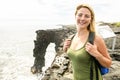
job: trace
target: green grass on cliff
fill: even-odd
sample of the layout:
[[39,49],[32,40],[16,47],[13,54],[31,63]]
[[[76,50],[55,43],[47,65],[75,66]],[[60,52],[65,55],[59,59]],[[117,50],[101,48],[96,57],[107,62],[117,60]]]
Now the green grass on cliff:
[[116,27],[120,27],[120,22],[116,22],[111,24],[111,25],[115,26]]

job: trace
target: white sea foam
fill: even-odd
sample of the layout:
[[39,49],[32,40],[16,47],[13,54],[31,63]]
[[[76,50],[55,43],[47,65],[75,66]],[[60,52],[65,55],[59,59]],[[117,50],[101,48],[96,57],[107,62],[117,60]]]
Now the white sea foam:
[[[26,29],[14,30],[10,29],[12,30],[3,29],[5,30],[2,29],[0,33],[0,56],[1,54],[0,59],[0,80],[37,80],[41,78],[40,74],[36,74],[34,75],[30,72],[30,68],[33,66],[34,62],[33,52],[34,46],[34,40],[36,39],[36,35],[35,31],[39,29],[40,28],[30,28]],[[55,52],[54,47],[55,46],[53,43],[49,45],[46,52],[45,59],[46,57],[45,63],[45,67],[43,67],[43,71],[45,71],[51,64],[51,63],[53,60],[55,56]],[[46,28],[47,30],[47,27]],[[49,30],[49,27],[48,28]]]

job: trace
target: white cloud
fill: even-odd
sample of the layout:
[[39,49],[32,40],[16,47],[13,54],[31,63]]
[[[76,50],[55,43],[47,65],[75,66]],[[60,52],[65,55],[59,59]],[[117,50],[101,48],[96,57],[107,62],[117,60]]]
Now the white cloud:
[[96,16],[96,20],[99,21],[111,22],[115,22],[120,21],[120,14],[119,16],[120,12],[119,9],[120,5],[119,4],[119,0],[111,0],[107,1],[105,0],[103,1],[102,1],[98,3],[97,2],[93,5],[95,12]]
[[50,24],[59,24],[74,23],[74,13],[76,5],[83,3],[87,3],[91,5],[93,8],[95,12],[96,16],[96,20],[99,21],[120,21],[120,13],[119,9],[120,5],[119,4],[119,0],[108,0],[110,1],[102,0],[68,0],[70,1],[66,0],[1,0],[0,3],[0,12],[1,10],[0,17],[0,27],[4,25],[8,25],[6,26],[12,25],[16,26],[17,25],[33,25]]

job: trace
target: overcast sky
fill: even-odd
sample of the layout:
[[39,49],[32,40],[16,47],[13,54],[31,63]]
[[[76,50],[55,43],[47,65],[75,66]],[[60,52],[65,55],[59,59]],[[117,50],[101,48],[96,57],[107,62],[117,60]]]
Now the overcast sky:
[[100,21],[109,22],[115,22],[120,21],[120,9],[119,11],[120,5],[120,1],[118,0],[0,0],[0,28],[4,26],[4,27],[7,26],[7,27],[10,26],[32,25],[38,25],[47,24],[45,25],[54,24],[73,24],[74,22],[74,13],[76,5],[80,4],[81,3],[86,3],[90,4],[93,8],[95,13],[96,18],[96,22]]

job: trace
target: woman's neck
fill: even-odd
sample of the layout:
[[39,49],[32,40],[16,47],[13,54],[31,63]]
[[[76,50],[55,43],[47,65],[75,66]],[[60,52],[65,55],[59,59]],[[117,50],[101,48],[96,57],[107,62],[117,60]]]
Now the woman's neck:
[[82,30],[77,31],[76,36],[79,36],[77,37],[81,36],[88,35],[89,31],[86,29]]

